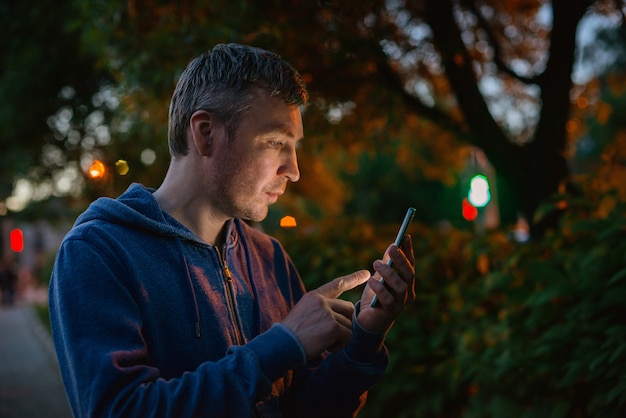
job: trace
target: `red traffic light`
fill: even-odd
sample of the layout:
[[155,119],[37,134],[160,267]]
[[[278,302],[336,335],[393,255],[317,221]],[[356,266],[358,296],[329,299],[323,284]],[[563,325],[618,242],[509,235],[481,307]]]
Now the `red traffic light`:
[[462,214],[463,218],[467,221],[475,221],[478,216],[478,209],[469,202],[468,198],[464,198],[462,202]]
[[22,252],[24,248],[24,244],[23,233],[21,229],[17,228],[14,228],[10,233],[10,245],[11,249],[15,252]]

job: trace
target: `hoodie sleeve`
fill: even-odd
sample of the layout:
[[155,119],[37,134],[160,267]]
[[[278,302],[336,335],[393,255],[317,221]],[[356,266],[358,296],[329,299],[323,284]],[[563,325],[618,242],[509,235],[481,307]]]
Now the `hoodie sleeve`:
[[306,362],[301,347],[283,327],[274,326],[245,345],[230,349],[220,361],[206,362],[177,378],[165,379],[151,363],[150,354],[142,333],[142,316],[133,296],[124,282],[125,268],[107,246],[97,246],[94,240],[86,241],[82,235],[75,235],[64,241],[58,253],[50,284],[50,312],[53,335],[63,379],[75,417],[124,416],[181,416],[242,417],[254,416],[255,403],[270,395],[273,381],[289,370],[301,367]]
[[283,404],[285,415],[303,418],[313,417],[342,418],[355,416],[365,403],[368,390],[377,382],[384,372],[388,364],[389,354],[384,344],[385,333],[372,333],[364,329],[357,320],[360,302],[358,302],[353,316],[352,327],[353,337],[347,346],[342,350],[332,353],[328,353],[316,362],[311,363],[296,374],[293,387],[285,396],[289,400]]
[[[367,332],[356,319],[361,303],[357,303],[352,323],[352,339],[344,349],[333,353],[327,353],[321,358],[295,370],[292,382],[281,397],[281,409],[285,417],[309,418],[308,417],[342,418],[355,416],[364,405],[368,391],[379,379],[387,367],[389,356],[384,344],[385,334]],[[272,240],[275,251],[274,258],[260,257],[265,260],[274,259],[273,265],[285,265],[285,278],[272,277],[271,281],[279,283],[279,287],[286,289],[305,289],[293,262],[285,250],[276,240]],[[294,303],[301,298],[303,294],[299,294]],[[261,304],[266,306],[271,300]],[[260,248],[268,248],[266,244]]]

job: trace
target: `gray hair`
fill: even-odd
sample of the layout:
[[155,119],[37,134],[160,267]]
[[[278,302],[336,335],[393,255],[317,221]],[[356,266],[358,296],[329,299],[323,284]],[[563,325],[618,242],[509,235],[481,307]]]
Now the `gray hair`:
[[306,87],[299,73],[289,64],[273,53],[259,48],[235,44],[219,44],[212,49],[193,59],[180,77],[170,103],[168,137],[169,149],[172,156],[186,155],[189,150],[187,145],[186,136],[192,114],[198,110],[206,110],[225,123],[229,138],[233,138],[242,113],[249,108],[252,100],[251,89],[255,87],[265,89],[270,95],[281,97],[286,104],[304,106],[309,101]]

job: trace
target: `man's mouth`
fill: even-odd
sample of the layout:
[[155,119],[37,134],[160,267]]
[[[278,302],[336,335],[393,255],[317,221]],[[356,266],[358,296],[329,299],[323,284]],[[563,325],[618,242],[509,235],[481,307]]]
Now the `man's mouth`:
[[271,203],[273,203],[277,201],[279,196],[283,194],[285,192],[281,191],[278,191],[280,192],[269,192],[265,193],[269,196]]

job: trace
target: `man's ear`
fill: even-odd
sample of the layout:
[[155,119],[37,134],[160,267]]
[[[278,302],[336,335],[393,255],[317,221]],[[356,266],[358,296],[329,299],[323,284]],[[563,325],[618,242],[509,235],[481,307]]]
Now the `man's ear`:
[[191,150],[195,149],[200,156],[210,156],[215,144],[216,135],[218,135],[220,131],[218,127],[219,124],[210,112],[203,110],[198,110],[191,115],[190,122],[190,131],[191,141],[190,148]]

